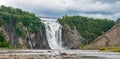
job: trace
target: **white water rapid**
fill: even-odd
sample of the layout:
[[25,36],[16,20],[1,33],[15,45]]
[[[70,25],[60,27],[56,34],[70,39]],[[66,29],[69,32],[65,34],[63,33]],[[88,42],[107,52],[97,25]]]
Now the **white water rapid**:
[[62,26],[60,24],[56,22],[58,20],[56,19],[44,18],[40,18],[42,19],[44,24],[45,24],[46,34],[46,38],[47,36],[48,43],[51,49],[64,49],[62,46],[62,37],[61,39],[62,35]]

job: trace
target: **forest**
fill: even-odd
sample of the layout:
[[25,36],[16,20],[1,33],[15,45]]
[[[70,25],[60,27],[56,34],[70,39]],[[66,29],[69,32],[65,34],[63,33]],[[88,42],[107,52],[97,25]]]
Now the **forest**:
[[97,19],[91,18],[90,18],[82,16],[66,16],[68,15],[63,16],[63,17],[58,19],[58,22],[62,24],[63,25],[64,24],[68,24],[71,28],[72,30],[75,25],[76,28],[79,32],[86,40],[85,39],[84,44],[89,44],[93,41],[99,36],[103,34],[111,28],[112,28],[115,22],[113,20],[105,19],[101,19],[95,18]]

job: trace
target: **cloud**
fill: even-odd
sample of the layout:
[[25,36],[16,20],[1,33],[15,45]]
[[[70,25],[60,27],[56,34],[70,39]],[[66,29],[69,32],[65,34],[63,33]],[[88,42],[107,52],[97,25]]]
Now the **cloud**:
[[11,6],[17,8],[21,8],[21,9],[29,11],[41,16],[47,16],[58,17],[62,17],[64,15],[79,15],[91,17],[98,18],[106,18],[115,20],[116,19],[120,17],[120,0],[36,0],[32,1],[28,0],[1,0],[0,3],[2,5]]
[[100,1],[104,3],[111,3],[119,1],[120,0],[98,0],[96,1]]
[[1,0],[0,3],[0,5],[5,5],[5,1]]

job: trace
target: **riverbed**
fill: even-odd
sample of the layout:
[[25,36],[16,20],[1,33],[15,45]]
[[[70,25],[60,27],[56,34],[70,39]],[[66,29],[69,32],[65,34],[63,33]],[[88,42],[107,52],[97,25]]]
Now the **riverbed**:
[[118,52],[103,52],[96,50],[0,50],[0,59],[4,58],[9,59],[120,59],[120,53]]

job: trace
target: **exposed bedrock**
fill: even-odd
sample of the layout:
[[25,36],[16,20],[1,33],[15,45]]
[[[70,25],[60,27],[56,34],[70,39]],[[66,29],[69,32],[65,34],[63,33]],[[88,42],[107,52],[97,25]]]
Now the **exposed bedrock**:
[[84,39],[76,29],[76,27],[73,28],[75,29],[71,29],[69,25],[65,24],[63,24],[62,38],[63,42],[63,46],[67,47],[65,48],[74,49],[78,49],[82,46],[82,42]]
[[95,41],[86,47],[86,48],[90,49],[91,47],[91,49],[95,49],[103,47],[107,47],[110,48],[115,47],[113,48],[118,47],[120,47],[120,23],[118,23],[114,26],[108,31],[104,33],[103,34],[103,35],[98,37]]

